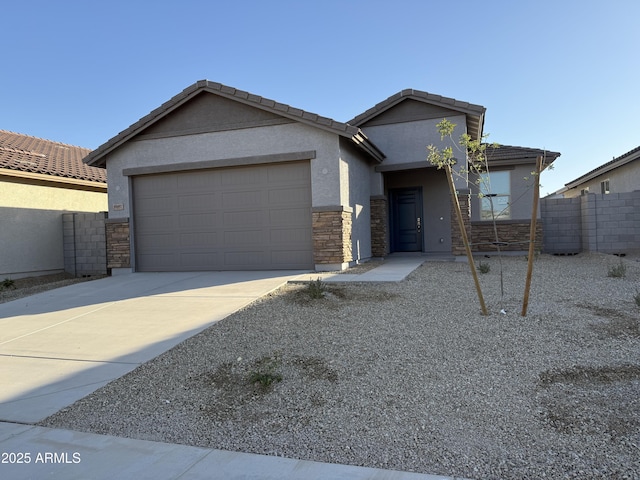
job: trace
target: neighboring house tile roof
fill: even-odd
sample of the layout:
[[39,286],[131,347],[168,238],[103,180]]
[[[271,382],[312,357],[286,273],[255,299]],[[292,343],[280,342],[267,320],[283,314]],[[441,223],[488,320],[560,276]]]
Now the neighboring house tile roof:
[[451,98],[433,94],[423,91],[411,89],[406,89],[393,95],[349,121],[349,124],[360,126],[385,111],[393,107],[404,100],[409,99],[423,102],[463,113],[467,115],[467,128],[472,138],[478,139],[482,136],[482,132],[484,120],[485,107],[458,100]]
[[83,163],[82,159],[90,153],[89,149],[78,147],[3,130],[0,130],[0,168],[5,169],[87,181],[106,183],[106,174],[105,170],[89,166]]
[[194,97],[204,91],[212,93],[264,110],[272,112],[287,118],[311,125],[350,139],[358,146],[378,161],[382,161],[384,155],[373,143],[369,141],[365,134],[357,127],[299,109],[262,97],[218,83],[205,80],[200,80],[169,100],[89,154],[84,160],[87,164],[105,168],[105,156],[142,131]]
[[620,156],[590,171],[578,178],[570,182],[565,184],[565,188],[574,188],[579,185],[600,175],[602,175],[628,163],[640,159],[640,146],[639,146]]
[[561,155],[559,152],[555,152],[542,149],[524,147],[512,146],[499,144],[498,148],[493,149],[489,146],[486,151],[490,164],[498,164],[529,163],[534,162],[538,156],[542,156],[546,158],[545,165],[549,165]]

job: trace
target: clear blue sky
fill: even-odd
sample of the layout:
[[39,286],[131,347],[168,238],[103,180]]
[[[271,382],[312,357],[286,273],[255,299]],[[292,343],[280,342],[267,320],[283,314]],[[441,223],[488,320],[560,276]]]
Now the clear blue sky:
[[26,2],[11,1],[3,6],[2,49],[2,73],[0,77],[0,129],[8,130],[94,149],[199,79],[209,79],[344,122],[404,88],[414,88],[486,106],[485,131],[493,142],[561,151],[555,170],[543,176],[543,194],[553,191],[590,170],[640,145],[640,3],[636,0],[538,0],[534,1],[490,0],[331,0],[139,1],[37,0]]

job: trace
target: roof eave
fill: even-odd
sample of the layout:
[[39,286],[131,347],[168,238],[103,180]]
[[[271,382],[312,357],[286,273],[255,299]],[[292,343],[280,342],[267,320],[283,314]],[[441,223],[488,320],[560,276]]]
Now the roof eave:
[[107,190],[107,182],[89,180],[72,177],[67,177],[55,175],[24,171],[7,168],[0,168],[0,176],[20,178],[31,180],[35,180],[52,184],[56,184],[73,185],[83,187],[89,187],[96,190],[105,191]]
[[409,99],[423,102],[438,106],[462,113],[473,119],[471,123],[467,119],[467,129],[474,140],[480,140],[482,136],[482,132],[484,124],[484,116],[487,109],[483,106],[461,101],[451,98],[411,89],[406,89],[395,94],[359,115],[348,121],[349,124],[359,126],[388,110],[394,107],[403,101]]
[[613,170],[636,160],[640,159],[640,147],[638,147],[612,160],[566,184],[564,185],[569,189],[574,188],[597,177],[605,174]]
[[[217,83],[206,80],[201,80],[190,86],[108,141],[89,154],[83,161],[89,165],[102,168],[106,168],[106,156],[118,148],[145,129],[181,106],[200,93],[207,92],[243,103],[252,107],[275,113],[285,118],[352,139],[361,131],[357,127],[283,104],[243,91]],[[372,153],[378,148],[371,148]]]
[[[479,115],[466,114],[467,120],[467,131],[473,140],[478,141],[482,141],[483,134],[484,120],[484,112]],[[470,117],[474,121],[470,123],[469,121]]]
[[[489,159],[488,163],[490,167],[506,166],[513,165],[528,165],[536,163],[537,157],[521,157],[523,158],[503,159],[493,160]],[[557,156],[553,157],[547,156],[544,165],[545,169],[554,162],[557,158]]]
[[382,151],[372,142],[366,136],[363,132],[358,129],[358,133],[354,135],[351,139],[359,148],[365,152],[379,164],[383,162],[386,157]]
[[[493,151],[486,150],[487,157],[490,166],[520,165],[525,164],[535,164],[538,157],[543,156],[545,165],[548,166],[554,162],[557,158],[561,156],[561,153],[543,149],[520,147],[509,145],[502,145],[498,143],[497,148]],[[491,148],[491,144],[485,143],[488,149]]]
[[102,168],[106,168],[106,159],[107,155],[121,146],[135,136],[141,131],[179,107],[198,93],[201,88],[198,83],[191,85],[151,112],[91,152],[82,161],[91,166]]

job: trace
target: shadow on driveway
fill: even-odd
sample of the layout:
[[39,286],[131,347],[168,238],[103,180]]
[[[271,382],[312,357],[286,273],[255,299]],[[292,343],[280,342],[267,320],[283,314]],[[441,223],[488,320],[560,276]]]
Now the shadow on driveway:
[[305,272],[294,271],[262,272],[133,273],[77,284],[0,304],[0,420],[34,424],[148,361]]

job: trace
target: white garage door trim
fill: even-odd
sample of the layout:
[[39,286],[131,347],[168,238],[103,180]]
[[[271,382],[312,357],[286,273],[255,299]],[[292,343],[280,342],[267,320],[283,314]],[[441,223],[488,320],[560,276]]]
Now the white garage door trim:
[[257,165],[185,171],[137,176],[133,176],[133,232],[135,248],[135,270],[140,271],[264,270],[291,269],[313,269],[313,250],[311,215],[311,181],[309,160]]

